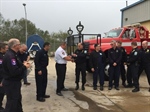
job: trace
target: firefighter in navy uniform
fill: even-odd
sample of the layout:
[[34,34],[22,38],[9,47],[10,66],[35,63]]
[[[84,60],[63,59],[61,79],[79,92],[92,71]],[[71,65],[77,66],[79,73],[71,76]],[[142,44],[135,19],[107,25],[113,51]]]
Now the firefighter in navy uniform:
[[8,43],[9,49],[6,53],[3,59],[3,64],[2,62],[3,68],[3,73],[4,78],[3,85],[7,98],[7,100],[4,112],[23,112],[21,100],[22,100],[21,91],[21,80],[23,77],[23,73],[26,69],[30,67],[30,64],[26,62],[22,63],[17,56],[17,52],[19,51],[20,47],[20,41],[18,39],[12,38],[14,39],[10,39]]
[[91,70],[93,73],[93,89],[96,90],[97,90],[97,81],[99,77],[100,89],[102,91],[103,91],[104,79],[104,67],[106,58],[104,53],[102,53],[104,52],[100,50],[100,45],[98,44],[96,44],[94,45],[95,49],[91,54],[90,57],[90,66]]
[[4,96],[5,93],[4,90],[2,82],[3,80],[3,69],[2,65],[4,56],[7,50],[8,50],[7,46],[8,45],[4,43],[0,43],[0,112],[5,109],[2,107],[2,103]]
[[121,46],[122,44],[122,42],[121,41],[117,41],[117,47],[120,48],[121,52],[122,52],[122,56],[120,68],[120,72],[122,81],[122,84],[125,88],[126,86],[126,77],[125,64],[127,60],[127,54],[125,48]]
[[[145,70],[145,74],[146,73],[149,85],[150,85],[150,49],[148,47],[148,42],[147,41],[143,41],[142,44],[142,49],[140,50],[141,64],[140,62],[139,73],[139,78],[140,76],[143,71],[144,70]],[[149,91],[150,93],[150,89],[149,87]]]
[[47,67],[49,63],[49,61],[48,54],[47,54],[50,48],[50,44],[49,42],[45,42],[42,49],[40,50],[36,53],[34,61],[35,65],[35,73],[36,87],[36,91],[37,95],[36,96],[36,100],[41,102],[45,102],[45,98],[49,98],[50,96],[51,95],[46,95],[47,81],[47,73],[48,75],[47,71]]
[[112,46],[111,50],[110,48],[108,52],[109,66],[110,64],[109,73],[109,88],[107,89],[111,90],[113,85],[112,82],[114,78],[114,83],[116,91],[117,90],[119,90],[119,84],[120,70],[120,66],[122,57],[122,53],[120,49],[118,47],[117,49],[116,42],[115,40],[112,40],[110,45]]
[[[17,54],[17,55],[23,64],[24,61],[27,61],[28,62],[30,58],[29,53],[25,51],[27,51],[27,46],[24,44],[22,44],[20,48],[18,53]],[[24,75],[23,80],[25,85],[30,85],[30,84],[27,80],[27,69],[24,73]]]
[[73,55],[72,55],[75,60],[76,66],[75,71],[76,79],[75,84],[76,82],[76,86],[75,90],[78,90],[79,88],[80,73],[81,71],[82,77],[82,90],[85,90],[85,87],[84,86],[86,82],[86,57],[87,51],[82,48],[84,47],[83,43],[78,43],[78,48]]
[[127,87],[132,87],[132,79],[133,81],[133,85],[135,88],[131,91],[134,92],[138,92],[140,90],[139,87],[139,81],[138,76],[139,66],[140,56],[140,52],[138,48],[137,47],[137,43],[138,42],[134,41],[131,43],[132,49],[132,50],[129,56],[129,58],[127,58],[128,71],[127,69],[128,73],[127,74],[127,80],[128,84]]

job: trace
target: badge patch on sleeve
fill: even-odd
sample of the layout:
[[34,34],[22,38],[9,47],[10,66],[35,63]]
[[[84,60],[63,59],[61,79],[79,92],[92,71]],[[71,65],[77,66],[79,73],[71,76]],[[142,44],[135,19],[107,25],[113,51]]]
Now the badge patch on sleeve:
[[147,49],[147,52],[149,52],[149,49]]
[[0,58],[0,64],[2,64],[2,60]]
[[134,52],[134,55],[137,55],[137,52]]
[[63,55],[66,55],[64,54],[66,53],[62,52]]
[[11,61],[12,65],[16,65],[16,60],[15,59],[11,59]]

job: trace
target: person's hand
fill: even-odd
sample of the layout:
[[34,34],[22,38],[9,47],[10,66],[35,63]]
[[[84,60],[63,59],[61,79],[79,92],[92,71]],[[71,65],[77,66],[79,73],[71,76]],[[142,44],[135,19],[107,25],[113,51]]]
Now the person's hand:
[[2,85],[4,84],[0,83],[0,87],[4,86]]
[[91,68],[91,71],[94,72],[95,71],[94,68]]
[[38,71],[38,75],[42,75],[42,71],[40,71],[42,70]]
[[26,65],[26,68],[30,68],[31,65],[29,65],[31,64],[26,61],[25,60],[23,64],[24,64],[25,67]]
[[77,55],[76,54],[72,54],[73,57],[77,57]]
[[117,66],[117,63],[113,63],[113,66]]
[[71,62],[74,62],[74,59],[72,59]]

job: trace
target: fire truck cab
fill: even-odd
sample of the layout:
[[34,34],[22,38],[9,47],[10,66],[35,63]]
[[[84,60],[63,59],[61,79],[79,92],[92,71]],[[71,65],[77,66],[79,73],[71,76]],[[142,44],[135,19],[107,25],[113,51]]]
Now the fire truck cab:
[[[139,25],[129,25],[122,28],[117,28],[113,29],[106,33],[105,32],[105,37],[101,38],[101,40],[98,40],[99,43],[100,41],[102,51],[106,52],[111,47],[110,44],[111,40],[117,40],[115,41],[119,40],[122,41],[122,45],[126,50],[128,55],[130,53],[132,49],[131,46],[131,42],[133,41],[137,41],[139,49],[141,46],[142,41],[147,40],[149,43],[150,46],[150,37],[149,32],[147,28],[138,24]],[[89,43],[89,53],[94,50],[94,45],[97,41],[96,39],[92,39],[84,41],[85,43]]]

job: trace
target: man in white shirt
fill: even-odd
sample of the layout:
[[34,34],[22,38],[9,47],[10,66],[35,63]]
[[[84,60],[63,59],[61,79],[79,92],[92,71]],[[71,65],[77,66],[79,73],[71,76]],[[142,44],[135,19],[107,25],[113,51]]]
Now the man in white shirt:
[[74,60],[70,57],[72,56],[67,56],[67,54],[65,50],[66,48],[66,42],[61,43],[61,46],[57,49],[55,53],[55,57],[56,65],[55,65],[57,76],[57,85],[56,94],[59,96],[63,96],[61,92],[62,91],[66,91],[69,90],[65,88],[64,84],[66,72],[66,67],[67,61],[72,61]]

